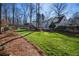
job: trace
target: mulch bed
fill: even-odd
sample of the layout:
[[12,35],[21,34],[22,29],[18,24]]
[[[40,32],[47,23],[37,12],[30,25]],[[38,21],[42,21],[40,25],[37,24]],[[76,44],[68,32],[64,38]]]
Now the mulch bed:
[[37,47],[29,41],[19,35],[15,32],[10,31],[2,34],[0,34],[0,47],[3,47],[1,49],[3,50],[0,50],[0,55],[3,56],[10,56],[8,55],[15,56],[44,56],[45,55],[39,47]]

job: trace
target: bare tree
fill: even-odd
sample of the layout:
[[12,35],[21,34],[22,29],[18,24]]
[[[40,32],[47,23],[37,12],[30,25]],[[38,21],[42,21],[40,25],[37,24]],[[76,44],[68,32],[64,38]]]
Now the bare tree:
[[66,10],[65,12],[65,10],[67,6],[67,4],[63,3],[54,3],[53,5],[52,3],[52,8],[50,9],[54,9],[52,10],[56,13],[54,13],[58,19],[58,21],[54,23],[59,23],[63,18],[67,12]]
[[1,10],[2,4],[0,2],[0,35],[1,33]]
[[5,18],[7,21],[8,15],[7,17],[8,13],[7,15],[8,9],[8,5],[6,4],[4,4],[4,8],[5,14]]
[[[20,16],[21,16],[21,9],[18,8],[17,6],[15,7],[15,24],[17,29],[19,25]],[[17,5],[17,4],[16,4]]]
[[21,4],[23,12],[23,20],[24,24],[27,23],[27,18],[29,13],[28,12],[28,8],[29,4],[24,3],[22,4]]
[[30,25],[32,21],[32,3],[29,4],[30,16]]
[[3,16],[4,14],[3,18],[5,18],[8,22],[9,20],[9,25],[12,25],[12,16],[11,16],[13,12],[11,11],[13,11],[12,8],[12,4],[10,3],[7,3],[3,4],[2,8],[3,6],[2,11],[3,11],[2,14]]
[[13,2],[12,7],[13,12],[12,10],[13,14],[13,26],[14,24],[15,13],[15,4]]
[[46,20],[48,20],[52,12],[53,11],[46,11],[45,10]]
[[[9,12],[8,14],[9,7],[8,9],[9,5],[6,3],[2,4],[2,5],[4,13],[4,17],[2,17],[6,19],[3,19],[7,22],[6,23],[10,20],[8,20],[8,16]],[[6,27],[8,25],[7,23]]]
[[75,12],[69,20],[71,24],[71,25],[78,26],[79,26],[79,12],[76,12],[76,14]]
[[65,10],[67,6],[67,4],[63,3],[54,3],[56,4],[52,4],[52,8],[57,16],[59,17],[66,12],[65,11]]
[[37,30],[38,28],[41,32],[43,28],[42,27],[43,25],[42,24],[44,21],[45,16],[43,15],[45,14],[41,13],[42,8],[42,4],[38,3],[36,3],[36,24]]
[[39,28],[40,22],[40,4],[38,3],[36,3],[36,27]]
[[31,3],[29,5],[29,12],[30,24],[32,23],[32,19],[34,15],[35,11],[35,5]]

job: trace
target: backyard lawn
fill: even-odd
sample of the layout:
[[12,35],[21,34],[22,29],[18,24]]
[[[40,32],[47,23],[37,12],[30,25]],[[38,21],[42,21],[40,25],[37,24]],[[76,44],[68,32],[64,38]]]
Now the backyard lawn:
[[[79,57],[79,37],[71,36],[66,35],[54,32],[53,33],[47,32],[42,32],[44,31],[40,32],[36,32],[28,31],[24,29],[18,29],[17,32],[21,34],[23,36],[26,35],[25,37],[26,38],[31,42],[41,48],[46,55],[48,55],[53,56],[51,55],[56,56],[64,56],[62,55],[66,56],[64,55],[71,56],[73,55],[74,57],[76,55],[77,56],[78,55]],[[29,35],[27,35],[25,34],[27,34],[30,33]],[[33,33],[31,33],[31,32],[32,32]]]

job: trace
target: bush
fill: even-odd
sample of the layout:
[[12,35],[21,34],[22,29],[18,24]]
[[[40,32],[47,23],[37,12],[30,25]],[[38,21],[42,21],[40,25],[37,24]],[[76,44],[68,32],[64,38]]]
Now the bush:
[[52,22],[49,26],[50,29],[54,29],[56,25],[53,23]]
[[64,26],[58,26],[56,29],[56,30],[65,31],[66,27]]
[[8,27],[4,27],[4,31],[6,31],[10,29]]
[[79,31],[79,26],[77,28]]

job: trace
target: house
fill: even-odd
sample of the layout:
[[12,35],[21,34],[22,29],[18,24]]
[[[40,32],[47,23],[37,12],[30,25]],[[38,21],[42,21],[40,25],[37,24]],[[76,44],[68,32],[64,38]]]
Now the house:
[[[79,28],[78,30],[79,26],[79,17],[75,18],[76,17],[68,19],[64,16],[61,16],[59,20],[59,17],[52,17],[47,20],[42,21],[40,25],[42,29],[47,29],[47,30],[51,28],[49,28],[50,24],[54,23],[56,25],[55,28],[56,29],[58,30],[58,27],[62,27],[61,30],[63,28],[64,31],[75,32],[79,32]],[[36,21],[33,21],[32,23],[36,28]]]
[[67,25],[66,26],[66,30],[70,31],[71,32],[79,32],[79,28],[78,30],[79,26],[79,19],[74,18],[70,18]]
[[54,17],[52,20],[52,22],[57,26],[55,28],[59,26],[65,26],[67,22],[67,20],[65,16],[64,15],[60,17]]
[[[57,26],[56,27],[63,25],[61,26],[64,26],[67,20],[65,16],[62,16],[60,20],[59,19],[58,17],[53,17],[55,18],[52,17],[47,20],[41,21],[41,24],[40,25],[42,29],[51,29],[49,27],[51,23],[53,23]],[[32,23],[36,28],[36,21],[33,21]]]

